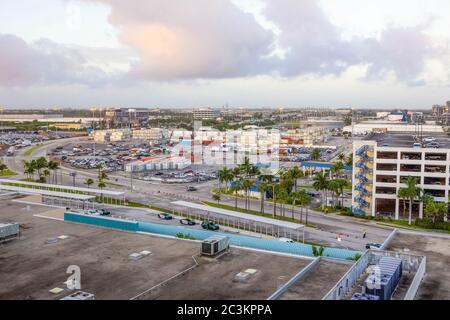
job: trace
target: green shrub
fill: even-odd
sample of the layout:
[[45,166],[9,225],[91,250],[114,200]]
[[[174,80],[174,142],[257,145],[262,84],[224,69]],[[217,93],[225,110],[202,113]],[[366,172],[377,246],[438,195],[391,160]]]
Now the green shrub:
[[186,239],[195,240],[197,239],[193,236],[189,234],[177,233],[176,236],[177,238]]

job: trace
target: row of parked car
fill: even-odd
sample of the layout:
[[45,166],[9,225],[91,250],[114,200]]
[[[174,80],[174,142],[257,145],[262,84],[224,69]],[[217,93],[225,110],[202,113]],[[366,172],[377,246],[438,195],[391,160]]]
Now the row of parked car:
[[[206,221],[202,222],[201,227],[206,230],[216,231],[220,229],[219,225],[211,221]],[[196,223],[194,220],[187,218],[182,218],[184,219],[180,219],[180,224],[192,226],[196,225]],[[161,213],[157,215],[160,219],[167,220],[172,220],[173,216],[169,214],[165,213]]]

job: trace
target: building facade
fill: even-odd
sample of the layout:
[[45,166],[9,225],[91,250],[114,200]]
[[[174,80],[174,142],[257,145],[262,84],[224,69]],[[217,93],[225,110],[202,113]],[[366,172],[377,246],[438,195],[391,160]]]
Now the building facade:
[[[411,176],[417,178],[417,184],[425,193],[434,197],[435,201],[447,202],[449,194],[450,149],[406,148],[378,147],[376,141],[354,141],[353,160],[352,209],[355,214],[376,216],[380,215],[397,219],[408,219],[409,201],[405,201],[397,197],[399,189],[406,186],[405,181]],[[412,214],[413,218],[423,218],[423,203],[416,201],[413,205]]]
[[149,109],[139,109],[121,108],[116,109],[110,109],[105,111],[105,119],[107,123],[110,128],[119,128],[142,127],[146,127],[149,119],[150,113]]
[[198,108],[193,110],[193,119],[196,120],[205,120],[214,119],[218,117],[219,116],[219,112],[214,110],[210,108]]

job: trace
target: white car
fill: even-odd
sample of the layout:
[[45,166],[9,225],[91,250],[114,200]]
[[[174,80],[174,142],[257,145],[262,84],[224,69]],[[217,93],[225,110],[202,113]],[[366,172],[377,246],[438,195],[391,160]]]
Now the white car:
[[278,241],[288,243],[295,243],[295,241],[291,239],[287,238],[278,238]]
[[425,143],[428,143],[436,141],[436,138],[432,137],[427,137],[423,139],[424,144]]

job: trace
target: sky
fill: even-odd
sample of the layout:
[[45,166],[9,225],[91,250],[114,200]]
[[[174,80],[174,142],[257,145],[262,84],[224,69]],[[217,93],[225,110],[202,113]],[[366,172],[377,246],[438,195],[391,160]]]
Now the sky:
[[450,97],[450,0],[438,0],[214,0],[1,0],[0,5],[0,105],[7,108],[102,107],[145,107],[182,108],[199,106],[262,107],[342,107],[365,108],[428,108],[435,104],[444,104]]

